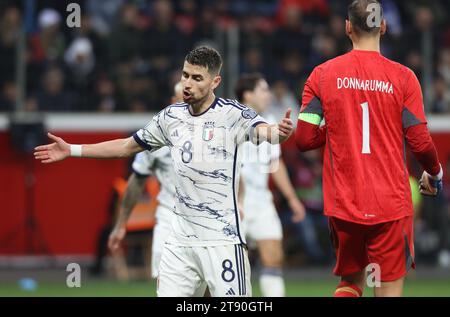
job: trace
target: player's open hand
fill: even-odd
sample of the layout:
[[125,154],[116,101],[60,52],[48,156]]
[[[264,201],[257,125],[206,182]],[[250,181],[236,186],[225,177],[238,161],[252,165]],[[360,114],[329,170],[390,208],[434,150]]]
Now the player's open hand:
[[39,160],[43,163],[48,164],[46,163],[51,163],[63,160],[70,156],[70,145],[65,142],[62,138],[55,136],[48,132],[48,137],[54,141],[54,143],[46,145],[36,147],[34,153],[35,159]]
[[421,178],[419,182],[420,193],[423,195],[436,197],[437,196],[441,193],[442,189],[442,179],[437,180],[432,178],[426,171],[424,171]]
[[120,248],[120,246],[126,234],[126,228],[124,227],[118,227],[114,228],[109,237],[108,244],[108,248],[109,248],[111,252],[116,253]]
[[280,143],[281,143],[287,140],[292,134],[294,129],[292,120],[290,118],[292,110],[289,108],[286,113],[285,116],[280,123],[277,124],[278,132],[280,139]]
[[306,215],[305,207],[304,206],[297,197],[290,199],[288,202],[291,209],[293,213],[292,220],[295,224],[296,223],[303,221]]

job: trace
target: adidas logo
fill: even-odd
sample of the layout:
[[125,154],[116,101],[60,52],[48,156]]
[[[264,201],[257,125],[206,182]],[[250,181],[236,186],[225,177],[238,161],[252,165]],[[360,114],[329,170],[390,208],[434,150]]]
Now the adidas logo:
[[178,130],[175,130],[171,135],[171,137],[179,137]]
[[226,295],[235,295],[235,293],[233,289],[231,288],[227,291]]

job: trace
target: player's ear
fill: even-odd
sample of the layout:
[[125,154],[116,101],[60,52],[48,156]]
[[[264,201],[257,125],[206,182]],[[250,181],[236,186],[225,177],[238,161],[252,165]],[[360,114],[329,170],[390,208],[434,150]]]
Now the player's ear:
[[221,79],[222,79],[220,75],[216,75],[213,80],[212,85],[212,90],[216,89],[220,84],[221,83]]
[[382,36],[386,34],[387,30],[387,23],[385,19],[383,19],[380,26],[380,33]]
[[347,36],[351,37],[351,36],[353,32],[351,22],[348,20],[346,20],[345,27],[345,31]]

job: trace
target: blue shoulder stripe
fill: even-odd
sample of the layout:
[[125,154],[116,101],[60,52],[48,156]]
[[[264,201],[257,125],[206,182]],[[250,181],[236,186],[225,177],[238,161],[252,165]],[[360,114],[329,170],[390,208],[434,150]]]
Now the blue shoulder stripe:
[[218,103],[223,106],[223,105],[232,106],[240,110],[244,110],[248,108],[247,107],[236,102],[230,101],[226,101],[222,99],[219,99]]
[[149,151],[152,151],[152,147],[144,141],[140,139],[138,135],[136,134],[138,133],[134,133],[133,136],[133,137],[136,142],[137,143],[143,148]]

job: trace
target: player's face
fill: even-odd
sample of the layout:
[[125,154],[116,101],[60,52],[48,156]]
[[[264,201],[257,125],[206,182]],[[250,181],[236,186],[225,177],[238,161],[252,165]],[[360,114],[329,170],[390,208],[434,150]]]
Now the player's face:
[[215,76],[209,72],[207,68],[201,66],[195,65],[185,62],[184,64],[181,81],[183,89],[183,101],[191,105],[195,105],[201,103],[207,99],[213,92],[216,87],[220,84],[221,78],[217,75]]
[[260,80],[256,86],[253,92],[253,104],[255,108],[256,111],[260,113],[265,111],[268,107],[270,104],[272,100],[272,95],[268,84],[266,80]]

